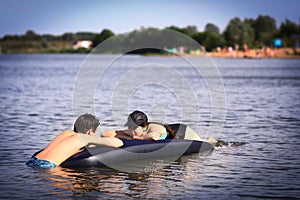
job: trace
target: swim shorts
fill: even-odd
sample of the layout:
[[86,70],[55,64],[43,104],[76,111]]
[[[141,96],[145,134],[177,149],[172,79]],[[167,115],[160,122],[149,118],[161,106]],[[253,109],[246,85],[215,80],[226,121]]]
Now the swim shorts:
[[51,162],[46,160],[42,160],[35,157],[32,157],[27,163],[26,161],[26,165],[30,167],[45,169],[55,168],[56,166],[57,165]]
[[162,136],[159,136],[161,137],[157,140],[163,140],[167,138],[168,134],[166,131]]

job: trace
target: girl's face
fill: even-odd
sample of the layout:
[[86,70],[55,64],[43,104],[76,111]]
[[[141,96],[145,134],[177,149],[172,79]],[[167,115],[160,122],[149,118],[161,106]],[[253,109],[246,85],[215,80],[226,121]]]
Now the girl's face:
[[134,136],[142,136],[144,133],[143,128],[140,126],[136,126],[138,127],[128,127],[129,132]]

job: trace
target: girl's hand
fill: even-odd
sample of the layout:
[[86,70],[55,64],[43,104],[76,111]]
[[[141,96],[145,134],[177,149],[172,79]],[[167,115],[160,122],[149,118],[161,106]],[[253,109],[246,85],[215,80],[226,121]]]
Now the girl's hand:
[[143,136],[141,136],[133,135],[133,139],[142,140],[144,139]]

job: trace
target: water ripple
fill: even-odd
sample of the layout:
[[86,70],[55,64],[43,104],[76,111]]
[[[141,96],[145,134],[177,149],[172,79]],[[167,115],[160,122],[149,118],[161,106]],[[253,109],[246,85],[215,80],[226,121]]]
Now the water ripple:
[[[107,168],[91,169],[72,169],[58,168],[50,170],[36,170],[26,167],[25,163],[34,152],[43,148],[62,130],[73,127],[72,97],[76,74],[86,55],[74,55],[45,54],[41,55],[0,55],[0,109],[1,138],[0,153],[0,198],[23,199],[171,199],[238,199],[242,198],[253,199],[297,199],[300,195],[299,174],[300,170],[299,157],[300,140],[299,136],[300,120],[299,102],[300,98],[300,67],[298,60],[265,59],[255,60],[233,59],[215,59],[224,80],[224,85],[226,92],[226,119],[222,133],[216,137],[226,142],[241,142],[246,144],[239,146],[229,145],[218,148],[210,155],[203,157],[196,155],[182,157],[176,161],[170,163],[158,161],[160,167],[155,166],[143,173],[126,173]],[[191,108],[183,122],[190,124],[203,136],[214,136],[214,133],[206,133],[211,122],[221,123],[220,119],[211,119],[211,97],[204,80],[178,58],[168,57],[163,58],[131,56],[117,61],[106,79],[109,83],[100,85],[95,92],[95,108],[102,122],[100,130],[119,127],[112,114],[111,101],[109,92],[114,82],[133,65],[138,66],[144,62],[159,62],[172,67],[188,79],[199,104],[199,111]],[[174,96],[170,99],[164,89],[153,84],[145,86],[147,92],[136,90],[132,108],[136,107],[148,109],[155,102],[160,102],[165,112],[163,117],[158,111],[154,117],[163,118],[169,123],[181,121],[181,109],[190,108],[179,104]],[[120,105],[116,110],[123,111],[125,105]],[[173,85],[183,92],[175,81]],[[190,102],[188,97],[184,103]],[[100,58],[104,55],[94,55]],[[169,78],[171,82],[176,80]]]

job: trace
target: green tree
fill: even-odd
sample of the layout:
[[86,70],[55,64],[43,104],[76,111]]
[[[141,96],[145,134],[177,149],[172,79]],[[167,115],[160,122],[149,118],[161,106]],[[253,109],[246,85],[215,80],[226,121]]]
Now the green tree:
[[93,39],[92,42],[93,40],[93,47],[95,47],[102,42],[107,39],[115,35],[112,31],[108,29],[104,29],[100,34],[96,34]]
[[191,37],[195,34],[198,33],[197,27],[195,26],[188,26],[184,28],[180,28],[176,26],[172,26],[174,25],[171,26],[166,28],[166,29],[170,29],[181,33],[187,35]]
[[223,47],[225,45],[225,41],[223,37],[216,33],[211,31],[206,31],[205,33],[205,37],[203,41],[203,44],[201,45],[205,46],[206,50],[207,51],[211,51],[217,48],[218,47]]
[[41,39],[40,35],[36,34],[34,31],[30,30],[28,30],[23,37],[24,40],[30,40],[28,41],[33,40],[40,40]]
[[170,29],[184,34],[188,34],[185,32],[187,31],[176,26],[172,26],[174,25],[171,26],[166,28],[166,29]]
[[44,40],[49,41],[61,41],[62,40],[62,36],[56,36],[49,34],[45,34],[41,36],[42,38],[42,40],[46,41]]
[[76,36],[72,33],[64,33],[62,36],[62,40],[65,41],[76,41],[77,40]]
[[75,35],[76,39],[79,40],[93,40],[95,36],[95,33],[89,32],[77,32]]
[[291,21],[288,19],[286,19],[285,22],[281,23],[280,27],[279,31],[280,29],[280,34],[283,36],[288,36],[288,37],[296,34],[300,34],[300,28],[296,23]]
[[245,18],[244,23],[247,23],[254,29],[255,24],[256,20],[251,18]]
[[225,39],[227,43],[227,45],[234,45],[238,44],[240,47],[246,44],[249,46],[251,46],[253,42],[254,36],[254,31],[250,24],[243,22],[238,18],[236,17],[229,22],[223,34]]
[[18,35],[6,35],[2,38],[1,39],[1,40],[6,41],[16,41],[21,40],[21,37]]
[[214,32],[210,31],[206,31],[204,32],[200,32],[196,34],[194,34],[192,38],[200,44],[200,45],[205,46],[206,50],[207,51],[211,51],[215,49],[217,47],[224,47],[226,43],[225,39],[220,35]]
[[260,15],[258,17],[252,25],[252,27],[255,31],[255,40],[260,44],[264,45],[268,45],[273,38],[274,40],[274,38],[277,33],[276,20],[273,18],[267,15],[266,16]]
[[298,43],[299,45],[300,39],[300,26],[299,26],[294,22],[293,22],[288,19],[286,19],[285,22],[281,23],[279,30],[280,31],[280,35],[283,40],[284,45],[287,46],[291,47]]
[[191,37],[195,40],[195,41],[201,45],[202,45],[204,40],[206,36],[205,32],[199,32],[195,34]]
[[187,27],[182,29],[184,33],[185,34],[189,36],[191,36],[196,33],[198,32],[198,31],[196,26],[187,26]]
[[210,31],[215,33],[219,35],[219,29],[215,24],[211,23],[207,23],[205,27],[205,31]]

